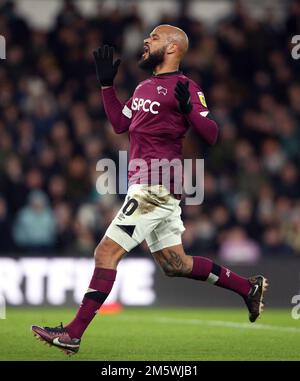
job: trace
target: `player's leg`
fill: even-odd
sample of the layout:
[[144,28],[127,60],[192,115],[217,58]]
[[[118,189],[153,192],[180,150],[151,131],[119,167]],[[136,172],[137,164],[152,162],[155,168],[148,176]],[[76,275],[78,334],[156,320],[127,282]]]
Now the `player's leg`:
[[81,304],[74,319],[66,326],[61,325],[53,328],[47,327],[32,326],[33,333],[41,340],[49,344],[58,347],[68,354],[72,354],[78,352],[82,335],[108,296],[113,286],[116,276],[116,269],[118,264],[122,257],[126,254],[126,250],[113,240],[105,236],[96,248],[94,253],[95,261],[95,268],[88,288],[84,296]]
[[160,266],[166,275],[172,277],[185,277],[197,280],[206,281],[217,286],[231,290],[242,296],[246,297],[251,289],[251,282],[246,278],[242,277],[226,268],[215,263],[209,258],[198,256],[190,256],[186,255],[183,247],[180,243],[179,245],[164,248],[152,254],[156,261]]
[[114,219],[107,230],[104,238],[97,247],[95,251],[95,269],[90,284],[75,318],[65,327],[61,326],[53,328],[33,326],[32,330],[40,338],[50,344],[59,347],[67,352],[74,353],[78,351],[81,337],[95,315],[97,311],[106,299],[113,285],[116,275],[116,270],[118,263],[124,255],[145,239],[146,235],[150,232],[165,218],[173,211],[174,205],[174,200],[169,194],[167,190],[158,186],[149,187],[146,185],[137,184],[130,187],[124,203],[119,212]]
[[215,285],[235,292],[243,297],[249,310],[249,320],[253,323],[259,316],[263,309],[263,297],[268,285],[267,279],[260,275],[247,278],[241,276],[228,269],[213,262],[211,259],[199,256],[186,256],[182,245],[177,245],[171,247],[165,248],[153,253],[153,256],[166,275],[172,277],[183,277],[208,282]]
[[117,272],[117,266],[119,262],[126,253],[126,251],[119,244],[108,237],[106,235],[98,245],[94,251],[95,267],[89,286],[85,294],[79,309],[75,317],[66,327],[66,329],[71,338],[81,338],[84,332],[101,306],[107,298],[113,286]]
[[181,235],[184,230],[183,224],[180,215],[181,211],[178,204],[178,208],[155,228],[146,239],[150,250],[154,258],[167,276],[176,277],[183,277],[203,281],[207,281],[217,286],[233,291],[242,296],[249,310],[249,321],[254,322],[263,310],[263,299],[264,293],[268,285],[267,279],[260,275],[249,278],[243,277],[224,267],[214,263],[211,259],[199,256],[187,256],[181,243]]

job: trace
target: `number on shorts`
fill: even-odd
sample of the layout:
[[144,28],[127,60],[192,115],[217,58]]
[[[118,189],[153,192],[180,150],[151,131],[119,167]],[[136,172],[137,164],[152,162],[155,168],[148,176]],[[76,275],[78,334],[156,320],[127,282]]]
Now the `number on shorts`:
[[123,211],[124,215],[129,216],[133,214],[137,208],[138,206],[138,201],[136,199],[132,198],[128,200],[128,201],[122,210],[122,213]]

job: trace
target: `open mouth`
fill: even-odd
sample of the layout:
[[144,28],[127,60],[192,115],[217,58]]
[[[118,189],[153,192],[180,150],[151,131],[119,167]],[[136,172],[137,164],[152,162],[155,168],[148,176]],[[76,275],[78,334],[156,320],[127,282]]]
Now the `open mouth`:
[[144,45],[144,52],[142,56],[144,59],[148,57],[149,55],[149,47],[146,45]]

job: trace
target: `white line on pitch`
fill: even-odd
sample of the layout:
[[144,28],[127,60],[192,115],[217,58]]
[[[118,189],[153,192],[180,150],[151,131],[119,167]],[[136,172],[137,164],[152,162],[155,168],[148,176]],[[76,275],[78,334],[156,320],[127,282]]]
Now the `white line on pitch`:
[[217,327],[223,327],[241,329],[271,330],[272,331],[300,333],[300,328],[292,327],[288,327],[265,324],[254,323],[242,323],[229,321],[213,320],[189,319],[167,318],[169,317],[146,318],[135,316],[116,316],[115,318],[122,320],[131,321],[146,321],[165,324],[171,323],[176,324],[203,325]]

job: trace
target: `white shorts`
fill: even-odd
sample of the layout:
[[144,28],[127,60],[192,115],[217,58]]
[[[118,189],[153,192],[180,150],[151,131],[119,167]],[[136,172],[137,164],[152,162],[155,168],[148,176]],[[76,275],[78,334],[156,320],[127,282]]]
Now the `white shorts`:
[[164,248],[180,244],[181,242],[181,235],[185,229],[181,217],[180,199],[178,200],[162,185],[133,184],[129,187],[128,192],[123,205],[118,213],[106,231],[105,235],[115,241],[128,252],[138,245],[145,239],[151,252],[155,252]]

